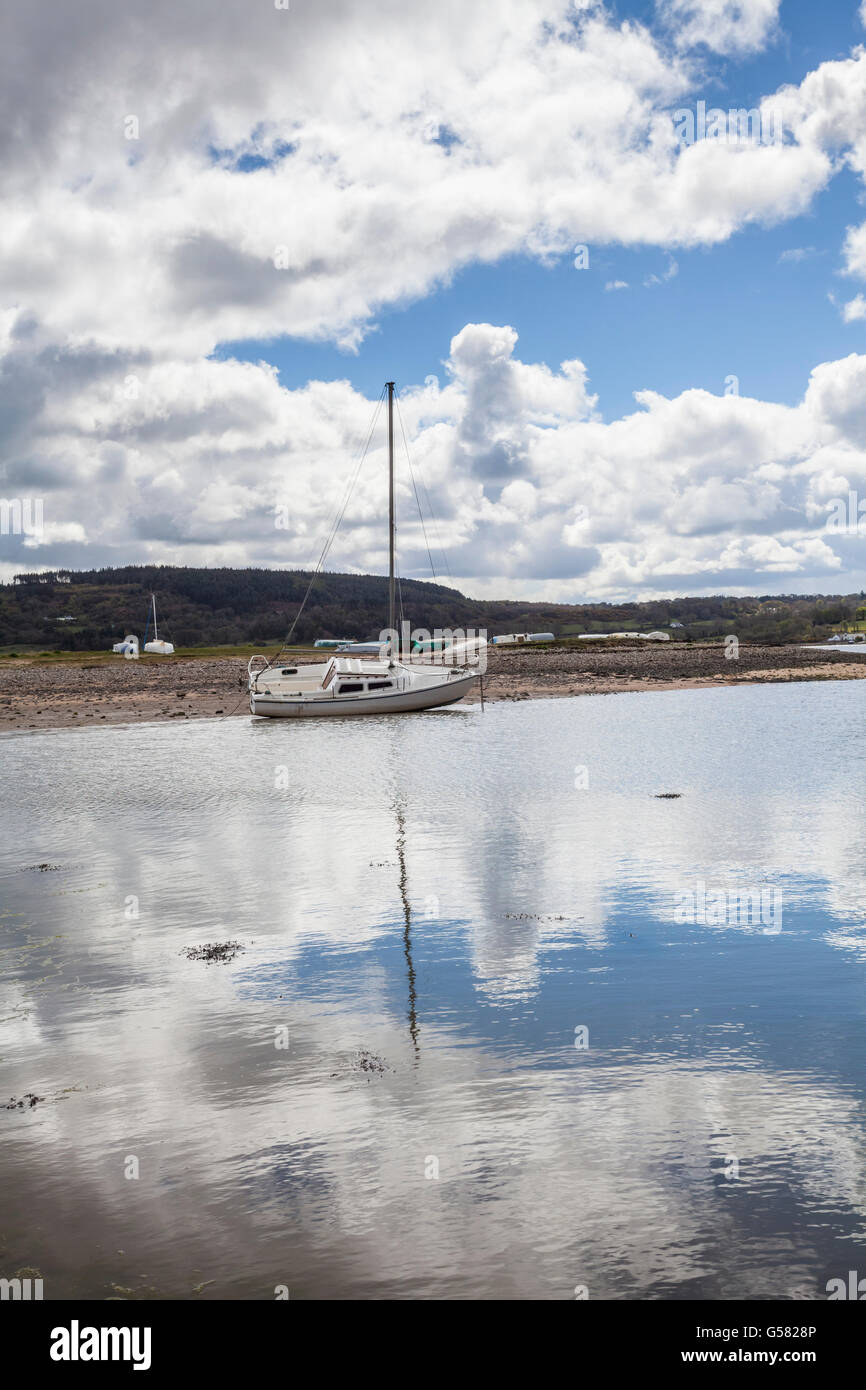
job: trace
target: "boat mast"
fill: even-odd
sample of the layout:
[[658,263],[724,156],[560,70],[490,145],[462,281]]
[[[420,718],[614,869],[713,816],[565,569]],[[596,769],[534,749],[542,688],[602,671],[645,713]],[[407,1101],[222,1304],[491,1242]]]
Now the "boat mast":
[[389,608],[388,627],[393,633],[395,624],[395,506],[394,483],[394,449],[393,406],[395,382],[386,383],[388,394],[388,439],[389,461]]
[[155,593],[152,593],[153,614],[154,626],[154,641],[158,640],[157,619],[156,614]]

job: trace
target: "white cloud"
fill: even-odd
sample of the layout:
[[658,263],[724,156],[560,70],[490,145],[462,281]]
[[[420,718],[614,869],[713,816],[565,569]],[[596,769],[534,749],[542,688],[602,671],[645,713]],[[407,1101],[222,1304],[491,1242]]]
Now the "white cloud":
[[[608,424],[600,418],[582,361],[566,361],[557,368],[519,360],[516,333],[508,325],[468,324],[452,339],[446,380],[404,390],[400,402],[416,468],[426,484],[438,520],[429,540],[446,548],[455,582],[471,593],[561,599],[696,592],[861,588],[864,568],[856,540],[826,529],[829,502],[854,488],[866,497],[866,356],[854,355],[816,367],[798,406],[690,390],[673,399],[642,391],[633,412]],[[44,359],[38,330],[17,338],[1,365],[13,380],[36,382],[25,397],[27,453],[10,455],[4,492],[16,496],[19,463],[41,480],[47,536],[38,558],[47,567],[151,560],[192,564],[307,565],[317,553],[374,408],[346,382],[311,382],[301,390],[285,390],[268,365],[209,360],[138,365],[135,398],[123,394],[130,375],[127,360],[74,354]],[[385,571],[386,470],[381,429],[364,468],[330,563],[336,568]],[[403,573],[426,574],[426,551],[408,477],[400,481],[400,556]],[[24,550],[8,560],[8,572],[33,566]],[[275,507],[288,508],[288,530],[275,525]]]
[[866,223],[856,228],[849,228],[846,236],[844,250],[847,273],[866,280]]
[[[832,173],[827,127],[795,88],[787,102],[803,136],[784,145],[726,147],[712,140],[679,150],[669,114],[692,91],[694,69],[637,23],[618,24],[600,5],[579,13],[567,0],[511,0],[467,10],[461,0],[445,0],[424,14],[395,0],[373,0],[361,9],[341,0],[283,10],[226,0],[217,13],[202,0],[152,0],[145,37],[136,11],[101,0],[82,0],[60,28],[45,8],[15,9],[15,37],[0,56],[0,145],[6,193],[0,236],[0,297],[32,309],[55,338],[205,355],[220,341],[288,333],[356,343],[381,307],[426,293],[466,264],[520,252],[541,257],[565,254],[576,244],[712,245],[746,225],[802,213]],[[138,121],[138,139],[125,139],[130,115]],[[251,158],[271,162],[247,172]]]
[[674,278],[678,273],[679,267],[677,262],[673,257],[669,257],[668,264],[665,270],[659,274],[653,273],[644,280],[644,285],[648,287],[664,284]]
[[787,249],[780,254],[778,260],[780,264],[798,264],[808,259],[816,254],[815,247],[799,247]]
[[[47,542],[37,552],[46,564],[89,564],[153,558],[187,562],[308,564],[341,486],[347,459],[368,424],[369,404],[345,382],[311,382],[302,391],[283,391],[271,367],[210,358],[219,342],[284,334],[357,344],[382,307],[425,294],[465,265],[519,253],[546,259],[607,242],[661,247],[675,275],[674,248],[715,244],[748,225],[802,214],[843,162],[866,176],[866,52],[827,64],[764,100],[785,120],[786,144],[676,143],[670,112],[695,93],[696,60],[635,23],[619,23],[599,4],[579,10],[565,0],[504,0],[494,7],[444,0],[433,11],[380,0],[361,8],[342,0],[292,8],[152,0],[145,34],[139,12],[104,0],[82,0],[60,24],[46,7],[13,7],[14,40],[0,54],[0,148],[6,196],[0,231],[0,343],[6,400],[0,419],[3,494],[45,496]],[[814,545],[815,495],[835,469],[859,479],[861,418],[845,362],[818,367],[801,408],[687,392],[671,402],[644,392],[634,413],[607,425],[599,419],[583,363],[521,363],[510,327],[469,324],[452,342],[449,379],[411,392],[403,406],[461,577],[469,588],[566,595],[756,585],[769,567],[788,563],[791,586],[836,570],[837,551]],[[732,9],[675,2],[684,37],[735,53],[771,34],[777,6],[759,1],[731,27]],[[382,569],[382,473],[374,459],[359,487],[340,563]],[[866,230],[855,228],[846,240],[846,269],[866,276]],[[402,534],[409,568],[421,563],[421,539],[408,528]],[[275,530],[273,507],[284,500],[293,515],[290,531]],[[7,574],[33,559],[3,547]]]
[[777,36],[780,0],[673,0],[657,0],[656,8],[662,21],[671,28],[677,48],[686,49],[702,45],[722,54],[742,55],[757,52]]
[[79,522],[53,522],[49,521],[38,531],[24,536],[22,544],[25,549],[33,549],[45,546],[72,543],[78,545],[87,545],[87,536],[84,528]]
[[628,282],[621,280],[607,281],[604,287],[606,292],[617,291],[629,288]]
[[843,307],[842,314],[845,322],[851,322],[866,319],[866,299],[863,294],[858,294],[852,300],[847,302]]

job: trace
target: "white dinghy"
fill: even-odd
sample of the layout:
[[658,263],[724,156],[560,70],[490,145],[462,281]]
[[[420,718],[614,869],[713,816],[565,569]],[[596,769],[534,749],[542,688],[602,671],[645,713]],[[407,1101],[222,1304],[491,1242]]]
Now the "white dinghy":
[[[332,656],[322,664],[270,664],[263,655],[252,656],[248,665],[250,710],[253,715],[271,717],[314,717],[411,712],[453,704],[469,693],[482,671],[478,651],[468,652],[461,664],[454,664],[454,653],[443,652],[441,664],[414,664],[408,660],[398,660],[387,642],[368,659],[344,654]],[[386,383],[388,403],[389,513],[389,631],[395,634],[395,519],[393,414],[394,382]]]
[[135,635],[131,634],[126,636],[123,640],[117,643],[113,644],[112,653],[123,655],[126,659],[139,659],[139,638]]

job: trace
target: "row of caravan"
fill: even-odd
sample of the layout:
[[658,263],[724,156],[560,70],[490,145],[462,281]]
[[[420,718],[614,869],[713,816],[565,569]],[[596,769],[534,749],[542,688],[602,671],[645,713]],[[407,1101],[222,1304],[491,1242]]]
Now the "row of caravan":
[[671,641],[670,634],[660,630],[648,632],[629,631],[608,633],[588,633],[578,635],[578,641],[598,641],[622,639],[631,639],[649,641]]

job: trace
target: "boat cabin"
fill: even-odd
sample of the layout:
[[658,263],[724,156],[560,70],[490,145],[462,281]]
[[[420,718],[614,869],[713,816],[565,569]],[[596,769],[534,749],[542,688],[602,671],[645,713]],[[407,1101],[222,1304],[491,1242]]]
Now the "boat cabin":
[[336,696],[356,694],[379,693],[398,688],[394,670],[387,662],[361,662],[356,660],[333,658],[328,665],[322,684],[322,690],[332,689]]

